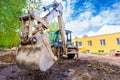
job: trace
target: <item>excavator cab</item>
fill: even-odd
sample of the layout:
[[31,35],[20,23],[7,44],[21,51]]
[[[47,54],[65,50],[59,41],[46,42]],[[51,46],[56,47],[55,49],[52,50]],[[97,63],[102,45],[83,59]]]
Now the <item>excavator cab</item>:
[[[66,43],[67,55],[68,58],[74,58],[77,53],[78,56],[77,52],[78,52],[77,46],[76,48],[72,43],[72,36],[71,35],[72,31],[69,30],[65,30]],[[60,30],[56,31],[54,35],[55,37],[54,38],[54,42],[52,43],[52,49],[54,49],[53,47],[56,47],[57,48],[56,52],[57,51],[56,53],[54,50],[53,51],[55,54],[56,55],[59,57],[61,57],[62,56],[64,52],[63,51],[61,39],[62,40],[61,38],[63,37],[60,35]]]
[[[71,43],[72,40],[71,37],[72,39],[71,35],[72,31],[68,30],[65,30],[66,35],[66,39],[67,43]],[[60,31],[59,30],[55,32],[55,35],[54,42],[59,42],[61,39]]]

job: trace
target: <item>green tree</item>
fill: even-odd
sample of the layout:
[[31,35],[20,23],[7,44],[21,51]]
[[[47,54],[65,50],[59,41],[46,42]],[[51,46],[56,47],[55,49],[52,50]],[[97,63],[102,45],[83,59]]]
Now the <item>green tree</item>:
[[23,7],[24,9],[25,4],[25,0],[8,0],[10,1],[6,0],[0,0],[0,47],[4,47],[17,46],[17,45],[19,41],[19,39],[18,32],[17,32],[20,27],[19,18],[20,15],[21,17],[22,11]]
[[26,3],[26,5],[24,9],[23,10],[24,13],[27,14],[32,13],[32,12],[40,9],[42,5],[42,1],[40,0],[27,0]]
[[55,21],[51,23],[49,28],[47,29],[46,33],[49,34],[50,43],[54,43],[55,33],[58,29],[59,31],[58,23]]
[[17,46],[19,42],[20,39],[18,33],[21,25],[20,24],[19,18],[20,16],[25,14],[30,13],[35,10],[41,7],[41,0],[0,0],[0,47],[8,47]]

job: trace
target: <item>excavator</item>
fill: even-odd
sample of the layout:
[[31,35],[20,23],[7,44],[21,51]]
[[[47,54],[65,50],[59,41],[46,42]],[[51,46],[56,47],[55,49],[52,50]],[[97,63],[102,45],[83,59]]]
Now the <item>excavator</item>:
[[[22,24],[21,31],[19,32],[20,38],[20,43],[18,47],[16,58],[16,63],[18,66],[18,67],[29,70],[34,70],[47,71],[60,57],[64,55],[68,57],[69,58],[73,58],[78,54],[78,50],[77,47],[73,46],[71,42],[71,31],[65,30],[64,23],[63,25],[62,12],[62,8],[63,10],[62,4],[55,1],[51,4],[44,7],[30,14],[24,15],[26,16],[22,16],[18,19],[20,20]],[[49,39],[48,34],[45,33],[45,30],[49,28],[49,25],[54,18],[57,18],[58,20],[59,26],[59,30],[55,33],[56,35],[55,40],[56,41],[52,44],[51,45]],[[40,17],[40,14],[44,14],[44,16],[42,17]],[[57,37],[60,36],[59,38]]]

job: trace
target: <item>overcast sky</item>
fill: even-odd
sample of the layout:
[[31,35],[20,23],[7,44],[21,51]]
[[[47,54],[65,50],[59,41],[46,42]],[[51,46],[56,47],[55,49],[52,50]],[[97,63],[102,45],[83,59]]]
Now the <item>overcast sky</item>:
[[[116,26],[120,27],[120,0],[56,0],[57,1],[62,3],[64,9],[63,10],[63,16],[66,29],[72,30],[73,34],[73,37],[81,37],[82,35],[89,34],[94,34],[104,25],[118,25]],[[53,0],[42,0],[43,2],[43,4],[48,5],[46,4],[53,3],[51,2],[55,0]]]

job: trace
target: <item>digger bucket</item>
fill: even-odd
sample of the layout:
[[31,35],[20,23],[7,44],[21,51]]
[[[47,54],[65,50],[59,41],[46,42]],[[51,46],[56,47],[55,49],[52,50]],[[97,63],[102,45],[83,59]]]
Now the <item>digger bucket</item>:
[[36,37],[37,41],[36,44],[30,45],[19,45],[18,50],[16,57],[16,61],[18,66],[21,68],[29,70],[37,70],[39,69],[41,71],[46,71],[57,61],[57,57],[55,56],[54,55],[51,48],[48,37],[46,34],[35,34],[34,37]]

